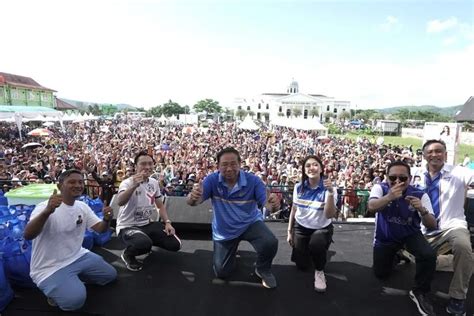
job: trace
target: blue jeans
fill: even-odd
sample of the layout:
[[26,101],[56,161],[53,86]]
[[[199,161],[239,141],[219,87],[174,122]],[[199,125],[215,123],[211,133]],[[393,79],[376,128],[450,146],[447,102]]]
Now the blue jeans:
[[214,241],[213,267],[217,278],[227,278],[235,267],[235,255],[240,241],[244,240],[249,242],[253,247],[257,253],[257,257],[256,268],[262,272],[270,271],[273,259],[277,252],[278,244],[278,240],[265,224],[261,221],[257,221],[249,226],[243,234],[237,238],[229,240],[219,241]]
[[116,269],[102,259],[104,258],[94,253],[89,252],[78,259],[69,265],[57,271],[43,281],[38,285],[39,289],[48,297],[52,299],[57,304],[59,308],[65,311],[71,311],[79,309],[84,305],[86,298],[86,289],[83,282],[90,284],[104,285],[116,279],[117,275]]

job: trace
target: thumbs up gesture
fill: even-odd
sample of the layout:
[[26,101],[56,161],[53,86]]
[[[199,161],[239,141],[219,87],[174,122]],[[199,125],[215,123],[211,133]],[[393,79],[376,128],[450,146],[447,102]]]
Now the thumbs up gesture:
[[103,220],[108,222],[112,220],[113,216],[113,209],[109,206],[105,206],[103,209]]
[[59,194],[57,194],[57,189],[54,189],[53,193],[49,198],[47,206],[45,210],[48,214],[52,214],[54,212],[56,208],[60,206],[63,201],[63,199],[61,195]]
[[199,182],[194,184],[192,189],[188,197],[191,202],[195,203],[201,199],[203,192],[203,180],[201,179],[200,178]]

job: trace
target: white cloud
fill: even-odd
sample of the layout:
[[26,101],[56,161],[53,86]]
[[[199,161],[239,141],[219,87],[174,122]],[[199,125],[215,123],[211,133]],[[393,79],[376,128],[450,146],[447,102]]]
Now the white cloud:
[[458,26],[458,21],[456,17],[451,17],[447,19],[443,21],[444,20],[433,20],[428,22],[427,25],[426,31],[429,33],[438,33],[454,28]]
[[399,21],[396,17],[392,16],[387,16],[384,23],[381,24],[380,27],[383,31],[387,32],[400,27],[401,25]]
[[444,39],[442,43],[444,44],[442,45],[448,46],[454,44],[457,40],[458,39],[454,36],[450,37],[448,37]]

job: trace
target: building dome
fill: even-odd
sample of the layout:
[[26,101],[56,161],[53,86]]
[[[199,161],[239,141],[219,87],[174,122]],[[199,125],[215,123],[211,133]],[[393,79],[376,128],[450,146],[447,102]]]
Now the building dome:
[[290,84],[287,90],[287,93],[293,94],[295,93],[299,93],[299,87],[297,81],[296,82],[293,78],[293,80]]

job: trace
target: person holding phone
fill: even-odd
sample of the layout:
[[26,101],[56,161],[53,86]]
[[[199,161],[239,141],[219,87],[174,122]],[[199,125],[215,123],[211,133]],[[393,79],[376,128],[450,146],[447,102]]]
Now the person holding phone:
[[[117,232],[118,236],[126,246],[121,256],[127,268],[132,271],[139,271],[143,268],[143,263],[136,259],[136,256],[143,255],[151,252],[152,246],[156,246],[171,251],[179,251],[181,247],[181,241],[176,235],[162,198],[159,182],[155,179],[150,177],[154,169],[154,159],[145,151],[141,151],[135,157],[134,162],[136,170],[136,174],[125,180],[120,184],[117,196],[118,204],[120,207],[117,218]],[[154,222],[151,220],[156,211],[158,207],[160,217],[164,224],[160,222]]]
[[336,216],[337,211],[336,207],[337,195],[337,191],[334,187],[331,179],[323,178],[323,174],[324,167],[320,158],[314,155],[309,155],[303,159],[302,166],[302,175],[301,182],[295,185],[293,195],[293,206],[289,218],[287,241],[293,249],[291,261],[294,261],[298,269],[303,270],[307,270],[312,264],[315,270],[314,275],[314,289],[318,292],[325,292],[327,287],[324,271],[327,259],[327,252],[332,241],[333,229],[332,218]]
[[396,255],[399,250],[404,248],[415,257],[416,264],[415,283],[414,287],[409,293],[410,298],[414,301],[421,315],[434,315],[432,304],[428,294],[431,289],[431,284],[436,266],[436,254],[422,234],[420,224],[432,229],[436,228],[437,224],[429,197],[426,193],[410,185],[411,177],[409,165],[402,161],[394,161],[387,166],[387,181],[374,185],[369,196],[368,211],[376,213],[376,224],[373,248],[373,269],[377,278],[383,279],[388,277],[391,273]]

